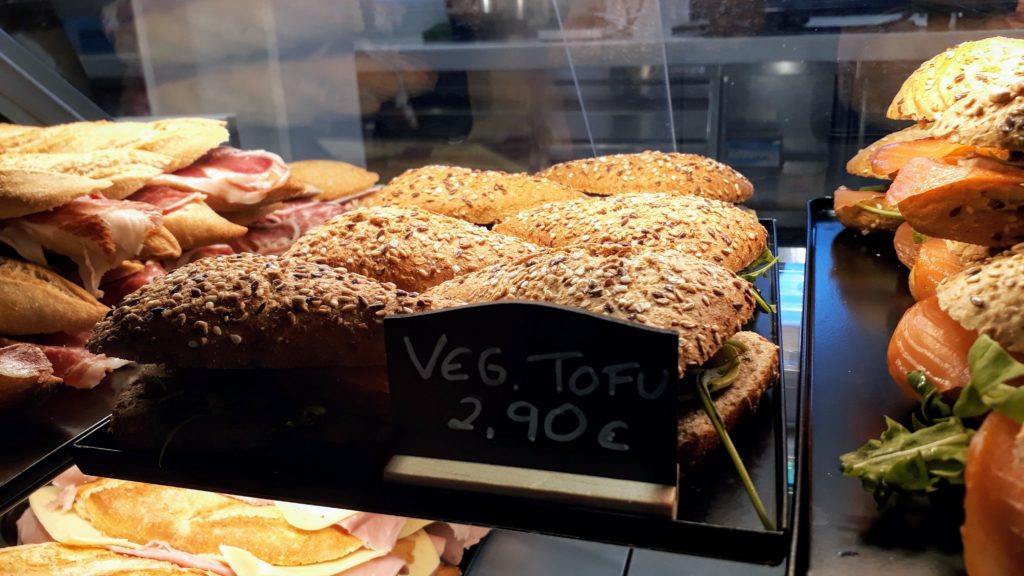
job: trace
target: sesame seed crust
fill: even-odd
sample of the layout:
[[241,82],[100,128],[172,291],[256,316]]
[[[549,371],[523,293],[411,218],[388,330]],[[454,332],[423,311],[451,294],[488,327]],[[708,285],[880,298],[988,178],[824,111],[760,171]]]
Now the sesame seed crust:
[[391,282],[403,290],[420,291],[462,274],[499,262],[520,259],[538,251],[538,247],[522,239],[493,232],[469,222],[414,208],[386,207],[364,207],[340,215],[303,236],[285,253],[285,257],[339,267],[382,281]]
[[756,306],[750,284],[725,268],[678,252],[612,245],[555,249],[515,262],[498,264],[452,279],[425,292],[426,297],[450,299],[473,303],[500,300],[534,300],[576,307],[653,327],[678,331],[680,338],[680,370],[706,362],[752,315]]
[[419,168],[411,169],[396,177],[377,193],[362,199],[362,206],[382,205],[391,206],[416,207],[479,224],[490,224],[508,215],[549,201],[582,197],[581,193],[561,184],[526,174],[491,171],[436,165],[430,165]]
[[939,305],[947,314],[966,328],[989,336],[1008,351],[1017,354],[1024,354],[1024,266],[1024,242],[1002,253],[973,266],[969,266],[962,272],[946,279],[936,289]]
[[91,351],[147,363],[164,363],[183,368],[291,368],[341,366],[372,366],[384,364],[383,319],[388,315],[424,311],[456,304],[423,296],[340,269],[277,257],[246,253],[198,260],[145,285],[108,313],[95,327],[87,346]]
[[767,232],[755,216],[728,203],[700,197],[645,193],[633,195],[552,202],[519,213],[499,223],[493,231],[518,236],[545,247],[557,247],[581,244],[617,244],[645,246],[657,249],[671,249],[719,264],[733,271],[742,269],[759,256],[765,248]]
[[753,194],[753,186],[747,178],[727,165],[701,155],[652,151],[645,151],[640,153],[608,155],[570,161],[555,165],[538,173],[539,176],[591,194],[600,195],[614,195],[650,192],[664,192],[679,195],[700,196],[735,203],[744,201]]

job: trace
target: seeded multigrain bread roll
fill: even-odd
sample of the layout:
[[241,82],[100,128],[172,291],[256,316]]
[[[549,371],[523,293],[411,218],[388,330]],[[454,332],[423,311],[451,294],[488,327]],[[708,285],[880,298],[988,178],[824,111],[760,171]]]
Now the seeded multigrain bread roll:
[[993,37],[977,41],[965,42],[953,47],[923,63],[904,83],[887,110],[888,118],[913,120],[930,123],[928,129],[932,136],[974,146],[1024,150],[1024,80],[1024,40],[999,37]]
[[297,240],[284,256],[339,267],[382,281],[390,282],[405,290],[420,291],[462,274],[499,262],[518,259],[536,252],[538,248],[525,240],[489,231],[477,225],[424,210],[392,207],[367,207],[354,210],[336,217]]
[[248,253],[199,260],[153,281],[131,295],[96,325],[87,347],[92,351],[148,363],[165,363],[179,367],[226,368],[288,368],[338,366],[372,366],[384,363],[383,322],[385,315],[429,310],[442,303],[344,270],[269,256]]
[[534,300],[576,307],[655,327],[678,331],[680,336],[680,370],[706,362],[754,313],[755,301],[750,284],[721,266],[673,251],[655,251],[641,247],[589,246],[553,250],[515,262],[495,265],[445,282],[425,292],[425,297],[448,298],[472,303],[512,299]]
[[554,165],[536,175],[557,182],[584,192],[597,195],[614,195],[653,192],[664,192],[679,195],[701,196],[734,203],[744,201],[753,194],[753,185],[743,175],[726,165],[706,157],[692,154],[646,151],[641,153],[609,155],[570,161]]
[[496,225],[493,231],[520,237],[546,247],[557,247],[591,243],[635,245],[674,250],[717,263],[733,271],[741,270],[764,251],[767,233],[755,216],[728,203],[698,197],[663,194],[637,194],[624,196],[554,202],[521,212]]
[[361,200],[363,206],[382,205],[421,208],[474,223],[486,225],[522,210],[550,201],[583,197],[580,193],[558,183],[529,175],[435,165],[408,170],[394,179],[378,192]]
[[936,289],[939,305],[947,314],[966,328],[989,336],[1011,353],[1024,354],[1024,300],[1021,296],[1024,291],[1024,242],[1001,254],[969,267],[962,272],[943,281]]

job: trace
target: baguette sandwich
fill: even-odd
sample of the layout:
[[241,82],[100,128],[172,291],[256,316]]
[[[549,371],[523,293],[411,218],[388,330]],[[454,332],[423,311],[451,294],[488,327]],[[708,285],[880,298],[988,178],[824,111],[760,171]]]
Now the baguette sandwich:
[[[714,388],[716,406],[728,428],[736,424],[743,415],[755,411],[762,397],[778,378],[778,348],[756,333],[740,331],[756,310],[751,284],[718,265],[672,251],[656,251],[638,247],[586,245],[548,251],[513,262],[496,264],[455,278],[425,291],[424,296],[475,303],[509,299],[533,300],[576,307],[657,328],[679,332],[679,374],[685,379],[710,370],[726,374]],[[696,464],[718,445],[719,438],[705,412],[692,402],[694,396],[683,387],[681,398],[690,400],[684,403],[678,430],[679,462],[684,465]]]
[[133,573],[135,569],[164,570],[153,574],[216,574],[222,576],[245,576],[301,573],[305,576],[333,576],[339,574],[373,574],[378,576],[417,575],[457,575],[463,552],[486,535],[487,529],[392,516],[297,504],[87,476],[72,468],[29,497],[30,507],[18,522],[20,547],[0,550],[0,566],[29,566],[41,574],[44,567],[58,573],[70,573],[71,563],[87,574],[86,567],[96,568],[96,574]]

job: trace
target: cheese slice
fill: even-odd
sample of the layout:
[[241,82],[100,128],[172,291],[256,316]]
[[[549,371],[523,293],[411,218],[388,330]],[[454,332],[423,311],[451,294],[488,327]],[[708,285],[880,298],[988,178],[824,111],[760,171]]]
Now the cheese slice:
[[138,544],[122,539],[109,537],[98,530],[92,525],[72,511],[66,512],[50,509],[49,504],[55,500],[62,490],[54,486],[48,486],[38,490],[29,496],[29,502],[30,506],[40,523],[56,542],[68,545],[100,547],[117,546],[128,548],[139,548]]
[[436,571],[440,564],[440,558],[435,547],[428,534],[424,530],[417,531],[414,537],[413,560],[408,566],[408,572],[407,576],[430,576]]
[[301,530],[312,531],[321,530],[334,525],[351,516],[358,513],[356,511],[280,501],[275,501],[275,505],[282,513],[285,520],[294,527]]
[[406,522],[396,539],[403,539],[415,533],[430,524],[434,523],[435,521],[411,518],[406,521]]
[[245,550],[221,544],[220,551],[223,559],[238,576],[334,576],[371,560],[385,555],[386,551],[376,551],[364,548],[350,554],[341,559],[315,564],[300,566],[278,566],[272,565],[258,558]]

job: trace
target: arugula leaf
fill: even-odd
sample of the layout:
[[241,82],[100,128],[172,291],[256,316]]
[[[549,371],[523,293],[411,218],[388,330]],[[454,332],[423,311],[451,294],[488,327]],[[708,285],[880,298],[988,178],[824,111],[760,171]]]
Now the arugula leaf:
[[992,409],[997,410],[1019,423],[1024,423],[1024,387],[1019,388],[1007,384],[1008,381],[1024,376],[1024,363],[1019,362],[987,335],[981,335],[972,346],[968,354],[968,362],[971,373],[970,383],[962,390],[953,410],[957,417],[964,418],[980,416]]
[[913,229],[912,234],[913,244],[921,244],[928,239],[928,236],[917,231]]
[[906,504],[927,504],[929,494],[948,484],[962,484],[967,450],[974,431],[965,427],[958,418],[949,418],[935,424],[912,432],[891,418],[886,417],[887,428],[878,439],[873,439],[857,450],[840,456],[844,475],[860,479],[865,490],[870,491],[883,509]]
[[692,385],[682,386],[679,395],[679,402],[686,402],[694,400],[698,397],[691,389],[698,381],[703,383],[713,395],[731,386],[739,375],[741,366],[741,356],[748,350],[747,346],[738,340],[730,338],[726,342],[713,357],[699,367],[688,369],[684,376],[684,380],[693,380]]
[[885,184],[868,186],[863,186],[858,189],[861,191],[884,192],[888,190],[890,186],[890,182]]
[[908,380],[911,386],[921,397],[920,405],[915,410],[911,417],[912,421],[912,429],[916,431],[932,425],[954,416],[953,409],[936,389],[933,384],[922,371],[912,371],[907,374]]
[[753,283],[757,277],[762,275],[766,276],[768,271],[779,261],[779,256],[776,256],[766,247],[759,256],[742,271],[737,274],[749,282]]
[[867,202],[856,202],[856,206],[864,210],[884,217],[903,220],[902,214],[896,210],[887,210],[865,203]]

